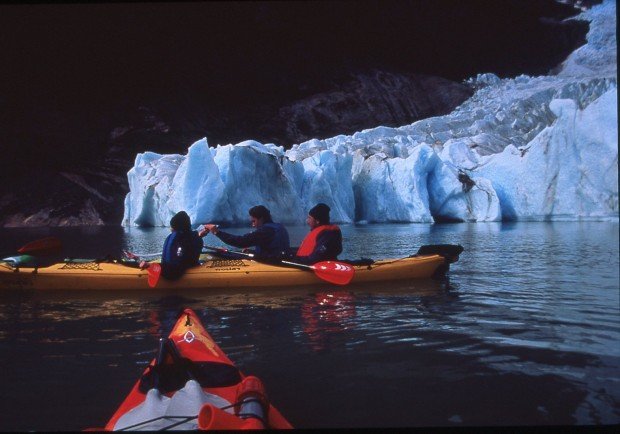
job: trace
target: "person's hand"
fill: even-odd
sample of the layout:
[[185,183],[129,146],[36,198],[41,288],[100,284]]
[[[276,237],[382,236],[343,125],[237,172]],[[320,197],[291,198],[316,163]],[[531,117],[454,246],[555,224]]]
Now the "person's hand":
[[145,269],[148,268],[150,264],[145,261],[141,261],[139,265],[140,270],[141,269]]
[[218,230],[219,230],[218,225],[214,224],[206,224],[205,223],[204,228],[213,234],[217,234]]

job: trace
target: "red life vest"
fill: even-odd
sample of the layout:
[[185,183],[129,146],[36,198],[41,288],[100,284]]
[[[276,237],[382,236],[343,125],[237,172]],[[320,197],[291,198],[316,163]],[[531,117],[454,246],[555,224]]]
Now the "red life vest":
[[300,246],[296,254],[298,256],[308,256],[312,254],[316,246],[317,238],[319,234],[326,230],[335,230],[340,231],[340,228],[336,225],[322,225],[315,228],[305,237]]

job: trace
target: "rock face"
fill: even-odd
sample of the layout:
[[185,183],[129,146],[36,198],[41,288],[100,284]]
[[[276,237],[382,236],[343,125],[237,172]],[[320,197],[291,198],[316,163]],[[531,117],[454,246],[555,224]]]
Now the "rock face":
[[24,171],[21,176],[14,175],[10,183],[3,183],[2,194],[0,198],[0,225],[4,227],[69,226],[96,225],[103,225],[118,218],[120,212],[118,203],[122,200],[123,191],[128,191],[125,173],[127,161],[123,160],[115,160],[108,155],[104,155],[92,161],[78,166],[71,172],[57,172],[50,170]]
[[396,126],[413,122],[419,119],[448,113],[470,96],[473,92],[468,86],[436,77],[408,74],[398,74],[375,70],[369,73],[352,75],[349,80],[326,84],[313,95],[278,106],[266,104],[241,112],[213,111],[206,102],[188,92],[173,101],[155,100],[129,107],[106,109],[89,117],[98,117],[97,125],[87,121],[75,124],[77,128],[58,131],[59,126],[52,121],[61,115],[40,118],[39,128],[52,131],[65,142],[79,136],[81,143],[76,143],[75,154],[81,155],[78,160],[62,162],[63,155],[56,156],[52,167],[46,167],[47,155],[21,160],[17,167],[8,167],[3,175],[7,179],[0,185],[0,227],[65,226],[117,224],[123,217],[123,200],[128,191],[127,171],[132,167],[136,154],[148,150],[170,153],[184,153],[192,140],[207,136],[213,144],[239,141],[250,137],[263,142],[274,142],[287,148],[312,137],[328,137],[336,133],[350,133],[379,125]]
[[314,138],[323,138],[341,134],[351,134],[356,131],[379,125],[396,127],[410,123],[412,119],[420,119],[445,114],[471,96],[473,92],[470,88],[438,77],[410,74],[398,74],[375,70],[367,74],[355,74],[350,81],[337,88],[302,99],[279,109],[272,122],[261,129],[271,134],[275,133],[274,127],[283,132],[289,143],[297,143]]

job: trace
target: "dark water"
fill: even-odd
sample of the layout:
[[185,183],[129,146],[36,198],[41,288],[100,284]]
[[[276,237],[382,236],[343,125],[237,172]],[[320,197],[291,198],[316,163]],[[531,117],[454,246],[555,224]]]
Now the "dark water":
[[[77,430],[104,425],[155,353],[157,339],[168,332],[181,308],[194,308],[219,345],[245,373],[260,376],[272,401],[297,428],[618,424],[620,420],[620,364],[619,231],[618,222],[545,223],[343,226],[347,249],[342,257],[394,257],[414,253],[421,244],[458,243],[467,249],[451,270],[449,282],[418,281],[353,288],[322,285],[317,287],[253,290],[241,288],[208,293],[200,291],[125,293],[54,292],[0,292],[0,430]],[[93,257],[118,254],[125,248],[140,252],[158,251],[168,230],[126,230],[119,228],[0,230],[0,249],[9,254],[26,242],[49,235],[62,237],[66,256]],[[291,228],[292,242],[297,244],[307,229]],[[206,242],[217,244],[210,235]]]

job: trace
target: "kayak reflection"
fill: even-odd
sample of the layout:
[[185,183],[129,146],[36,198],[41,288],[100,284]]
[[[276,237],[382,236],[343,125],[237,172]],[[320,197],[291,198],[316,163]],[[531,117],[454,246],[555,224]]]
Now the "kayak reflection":
[[355,304],[355,297],[353,293],[348,291],[324,291],[314,294],[313,298],[308,298],[303,304],[301,308],[302,328],[304,332],[308,337],[312,349],[317,352],[327,350],[331,345],[332,339],[346,330],[355,326],[354,320],[356,315]]

